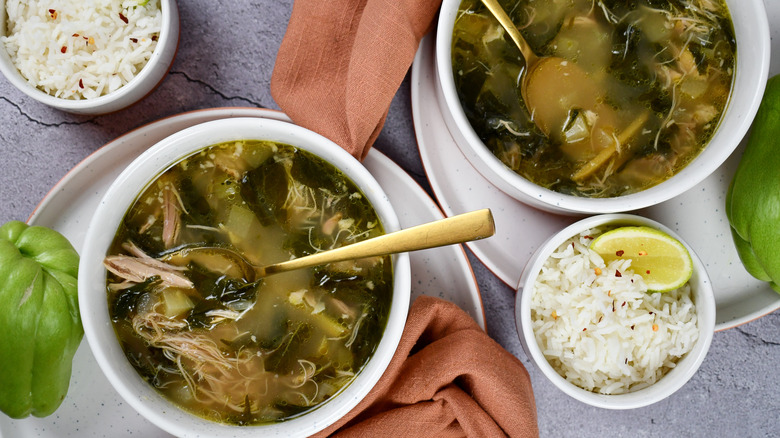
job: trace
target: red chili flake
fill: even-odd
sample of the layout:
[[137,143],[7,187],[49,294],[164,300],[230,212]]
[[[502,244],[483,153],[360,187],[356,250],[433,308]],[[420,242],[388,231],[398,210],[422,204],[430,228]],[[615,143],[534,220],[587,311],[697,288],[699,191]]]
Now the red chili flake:
[[156,41],[158,40],[158,36],[156,35],[152,35],[151,38],[152,41]]
[[136,38],[131,37],[130,39],[133,43],[137,43],[138,41],[138,39]]
[[615,300],[613,300],[612,305],[612,311],[614,312],[616,311],[615,304]]
[[62,54],[66,53],[67,49],[67,47],[66,46],[62,46],[60,50]]
[[647,255],[647,252],[643,250],[639,251],[638,254],[639,256],[643,256]]
[[54,9],[49,9],[48,11],[50,15],[51,18],[55,20],[57,19],[58,15],[57,11]]
[[622,275],[620,271],[618,270],[615,271],[615,276],[618,277],[622,277]]
[[635,326],[636,325],[632,325],[631,328],[631,330],[634,330]]
[[587,330],[587,328],[583,328],[582,332],[583,330],[583,332]]
[[83,89],[84,88],[83,81],[82,79],[79,79],[79,87]]
[[75,33],[71,36],[74,37],[78,37],[81,36],[77,33]]
[[124,16],[120,11],[119,15],[120,19],[126,24],[130,23],[126,16]]
[[626,358],[624,363],[627,364],[628,359]]
[[624,254],[624,250],[619,250],[617,251],[616,252],[616,256],[620,257],[621,256]]
[[603,317],[603,315],[601,316],[600,317],[598,321],[600,323],[602,321]]
[[584,236],[585,239],[593,239],[593,237],[589,235]]
[[626,304],[626,302],[624,301],[621,306],[622,307],[624,307]]
[[574,250],[575,247],[575,243],[573,242],[572,241],[571,245]]
[[646,270],[646,274],[650,274],[650,270]]

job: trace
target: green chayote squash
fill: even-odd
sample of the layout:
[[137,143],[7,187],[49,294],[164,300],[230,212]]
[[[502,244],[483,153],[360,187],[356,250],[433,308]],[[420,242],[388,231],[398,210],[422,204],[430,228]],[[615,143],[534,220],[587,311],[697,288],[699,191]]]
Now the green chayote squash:
[[30,226],[20,221],[11,221],[0,227],[0,410],[12,418],[23,418],[31,415],[43,417],[53,413],[61,404],[68,390],[72,366],[72,360],[83,335],[77,298],[77,278],[79,255],[67,239],[55,230],[38,226]]
[[742,157],[728,191],[726,201],[726,213],[731,226],[732,236],[741,261],[750,274],[760,280],[769,282],[774,291],[780,292],[780,74],[769,79],[760,107],[752,126],[752,130]]

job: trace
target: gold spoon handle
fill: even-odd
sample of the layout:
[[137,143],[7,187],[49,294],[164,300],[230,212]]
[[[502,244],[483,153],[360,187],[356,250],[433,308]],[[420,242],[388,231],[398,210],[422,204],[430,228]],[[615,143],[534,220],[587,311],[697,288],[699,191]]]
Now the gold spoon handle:
[[332,250],[325,251],[296,259],[257,268],[257,277],[334,262],[420,250],[481,239],[492,236],[495,232],[495,226],[491,211],[487,208],[416,226],[359,242]]
[[512,21],[511,19],[498,2],[497,0],[482,0],[482,2],[498,21],[501,26],[506,30],[521,52],[525,60],[528,71],[537,62],[538,58]]

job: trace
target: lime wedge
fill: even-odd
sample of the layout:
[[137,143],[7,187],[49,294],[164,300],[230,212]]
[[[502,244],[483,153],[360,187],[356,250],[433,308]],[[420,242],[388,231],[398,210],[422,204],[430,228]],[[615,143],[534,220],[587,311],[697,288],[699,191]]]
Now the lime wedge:
[[633,271],[643,277],[648,287],[648,292],[667,292],[683,286],[690,278],[693,270],[691,257],[684,245],[674,238],[663,232],[646,226],[628,226],[614,229],[606,232],[599,236],[591,243],[590,248],[600,255],[607,264],[616,259],[630,259]]

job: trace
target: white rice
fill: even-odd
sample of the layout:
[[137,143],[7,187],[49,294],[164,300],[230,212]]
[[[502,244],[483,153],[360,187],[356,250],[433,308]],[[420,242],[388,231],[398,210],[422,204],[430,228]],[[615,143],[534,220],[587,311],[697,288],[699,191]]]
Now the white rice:
[[143,0],[6,0],[7,26],[7,36],[0,37],[0,41],[19,71],[32,85],[53,96],[68,99],[90,99],[113,92],[133,79],[148,62],[156,46],[162,22],[159,0],[150,0],[142,6]]
[[572,238],[560,246],[545,263],[536,282],[531,308],[531,314],[536,341],[548,361],[559,374],[576,385],[590,391],[606,394],[617,394],[635,391],[653,384],[673,368],[680,359],[692,349],[698,338],[696,311],[689,284],[672,292],[648,294],[643,278],[630,270],[630,260],[616,260],[606,267],[602,258],[588,248],[592,239],[600,232],[594,228]]

